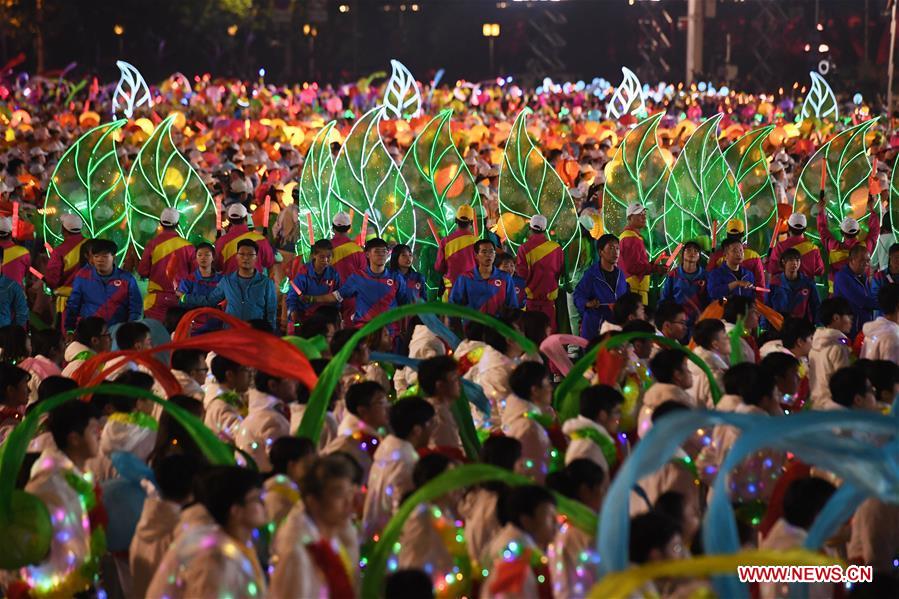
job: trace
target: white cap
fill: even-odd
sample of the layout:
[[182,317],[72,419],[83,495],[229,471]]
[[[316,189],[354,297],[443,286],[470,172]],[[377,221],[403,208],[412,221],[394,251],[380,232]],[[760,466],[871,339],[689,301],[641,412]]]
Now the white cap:
[[805,229],[807,226],[807,220],[805,215],[800,213],[792,213],[788,219],[788,225],[793,228],[801,229]]
[[235,203],[230,205],[227,211],[227,215],[229,219],[242,219],[246,218],[248,213],[246,208],[243,204]]
[[12,217],[2,217],[0,220],[0,234],[10,234],[12,231]]
[[341,227],[350,226],[351,222],[350,216],[346,213],[341,211],[335,214],[332,220],[332,225]]
[[645,206],[639,202],[635,202],[628,205],[626,211],[626,216],[629,217],[633,215],[636,215],[640,214],[645,213]]
[[160,219],[160,223],[164,226],[174,226],[178,224],[180,218],[180,214],[175,208],[171,207],[167,207],[161,212]]
[[65,230],[74,233],[79,233],[83,227],[83,222],[80,216],[75,214],[65,213],[60,218],[62,226]]
[[854,234],[858,233],[859,229],[859,224],[857,220],[851,217],[847,217],[843,219],[840,225],[840,229],[843,233],[850,234]]
[[547,227],[547,221],[546,217],[540,214],[538,214],[531,217],[530,222],[530,228],[541,231],[545,231]]

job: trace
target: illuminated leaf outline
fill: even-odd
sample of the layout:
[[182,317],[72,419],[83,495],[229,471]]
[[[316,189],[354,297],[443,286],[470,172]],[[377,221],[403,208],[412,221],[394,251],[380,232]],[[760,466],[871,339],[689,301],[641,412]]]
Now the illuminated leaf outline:
[[151,108],[153,104],[152,99],[146,82],[136,67],[127,62],[119,60],[115,64],[120,68],[120,77],[112,99],[112,113],[115,117],[120,107],[120,101],[124,102],[124,114],[127,118],[131,118],[135,109],[146,103]]
[[[515,119],[504,152],[499,179],[498,194],[501,213],[510,213],[528,221],[534,214],[543,214],[547,219],[547,235],[554,237],[566,253],[565,282],[570,285],[576,283],[580,275],[579,269],[587,256],[581,244],[581,232],[574,203],[567,188],[554,168],[549,164],[529,137],[526,126],[527,117],[533,112],[528,108],[524,108]],[[499,224],[502,236],[506,238],[514,254],[521,243],[506,232],[504,219],[500,217]],[[528,164],[534,157],[540,164],[536,176],[540,181],[529,181]],[[560,188],[561,197],[543,197],[548,184]],[[509,200],[517,196],[526,198],[527,206],[523,207],[510,204]],[[570,218],[563,225],[566,229],[559,232],[557,220],[567,212]],[[509,191],[509,184],[513,184],[513,189]],[[529,213],[522,212],[525,207]]]
[[[641,83],[635,73],[627,67],[622,67],[623,80],[621,84],[616,88],[608,104],[606,114],[606,119],[612,118],[617,119],[626,114],[637,114],[645,111],[645,100]],[[634,107],[635,102],[640,103]]]
[[[825,190],[826,208],[829,225],[833,234],[839,238],[839,223],[850,214],[849,203],[852,193],[867,181],[871,167],[867,154],[866,132],[877,122],[876,118],[846,129],[835,136],[817,150],[802,169],[793,202],[793,212],[804,213],[808,218],[807,236],[817,241],[820,237],[817,227],[818,200],[821,174],[820,165],[826,162],[827,174]],[[867,230],[866,223],[868,215],[866,212],[858,221]],[[836,157],[832,154],[836,147]]]
[[812,117],[822,120],[826,118],[832,118],[835,122],[838,118],[838,104],[834,93],[831,87],[821,75],[811,70],[809,73],[812,81],[810,91],[804,100],[800,115],[800,119],[804,120]]
[[[717,141],[717,127],[723,115],[719,113],[700,124],[688,139],[673,168],[666,187],[664,222],[666,239],[669,249],[673,249],[680,243],[695,239],[703,234],[712,235],[712,223],[716,222],[716,239],[720,239],[728,220],[735,218],[746,219],[745,208],[733,174],[724,158]],[[723,199],[733,202],[733,208],[721,205],[720,193],[725,194]],[[695,202],[698,197],[700,211],[687,204]],[[696,227],[692,223],[698,224],[699,230],[686,232]],[[698,160],[693,158],[693,154],[698,154]],[[679,184],[679,177],[684,180]]]
[[[129,242],[141,255],[146,244],[155,234],[156,226],[153,232],[143,232],[138,225],[147,219],[158,223],[160,214],[165,207],[175,208],[181,215],[177,229],[178,234],[194,244],[203,241],[211,242],[215,240],[216,223],[214,203],[210,192],[191,165],[178,150],[172,138],[171,130],[177,115],[171,115],[161,122],[141,147],[129,172],[125,196],[128,225]],[[172,167],[184,178],[176,194],[167,193],[164,183],[166,174]],[[191,197],[182,197],[189,192],[202,194],[196,216],[185,225],[185,218],[197,205]],[[141,207],[153,200],[159,203],[149,212]],[[138,176],[145,185],[137,184]],[[194,184],[189,191],[192,179]]]
[[309,247],[306,215],[312,213],[313,232],[315,240],[327,238],[331,227],[331,220],[336,210],[332,212],[330,188],[330,182],[335,162],[331,152],[329,140],[337,121],[331,121],[324,126],[315,137],[307,152],[301,173],[299,190],[300,226],[304,232],[299,238],[303,247]]
[[391,64],[392,72],[386,88],[383,103],[383,110],[386,116],[399,119],[405,116],[416,117],[420,115],[422,101],[417,82],[408,69],[399,61],[392,59]]
[[[117,243],[119,250],[118,256],[123,258],[127,247],[127,235],[120,234],[114,230],[125,218],[126,179],[116,153],[115,133],[127,123],[127,119],[120,119],[91,129],[79,137],[63,154],[57,163],[48,185],[43,214],[43,227],[45,240],[53,246],[59,245],[64,240],[59,219],[60,214],[52,213],[55,217],[48,220],[48,213],[55,203],[61,204],[64,212],[80,215],[83,221],[85,237],[94,238],[108,236],[113,238],[122,237]],[[96,223],[92,211],[112,195],[112,206],[116,205],[115,194],[122,194],[120,202],[123,209],[120,215],[105,223]],[[60,188],[60,175],[70,175],[80,183],[84,195],[83,208],[79,208],[76,201]],[[101,192],[94,194],[92,186],[98,170],[106,165],[109,160],[113,161],[115,177]],[[88,152],[85,168],[81,168],[79,161],[84,152]],[[64,172],[70,164],[74,173]],[[83,148],[89,143],[90,150]]]
[[891,221],[892,233],[899,238],[899,154],[897,158],[893,166],[890,180],[889,199],[888,209],[891,216]]
[[[647,208],[647,250],[651,260],[655,260],[666,246],[663,223],[665,191],[670,171],[658,143],[657,128],[665,113],[660,112],[640,122],[628,132],[618,148],[612,160],[605,167],[606,183],[603,190],[602,211],[603,226],[606,231],[619,235],[626,225],[626,206],[632,202],[639,202]],[[642,176],[651,175],[649,167],[653,162],[662,168],[661,175],[652,179],[650,186],[645,186]]]
[[[746,208],[746,233],[748,245],[762,256],[767,253],[773,231],[772,220],[776,218],[777,210],[777,200],[769,174],[769,164],[762,145],[776,126],[768,125],[748,132],[739,138],[724,151],[724,157],[734,175]],[[754,207],[762,210],[764,218],[755,217]],[[761,176],[753,172],[760,167],[765,170]],[[753,183],[752,189],[746,189]]]
[[[329,184],[329,191],[333,208],[336,204],[354,212],[354,221],[358,221],[361,228],[362,214],[368,214],[368,226],[376,231],[377,235],[387,240],[404,237],[400,235],[386,235],[388,228],[400,218],[413,221],[402,220],[402,224],[409,224],[409,229],[414,231],[414,215],[410,215],[408,190],[404,191],[401,196],[397,194],[397,177],[402,178],[398,167],[387,150],[379,131],[379,123],[384,113],[383,106],[376,106],[363,115],[352,127],[337,155]],[[394,194],[398,205],[395,212],[385,219],[381,216],[384,203],[381,193]],[[386,171],[379,179],[371,166],[372,159],[387,160]],[[361,140],[358,156],[349,155],[357,138]],[[341,186],[341,178],[345,174],[350,182]]]

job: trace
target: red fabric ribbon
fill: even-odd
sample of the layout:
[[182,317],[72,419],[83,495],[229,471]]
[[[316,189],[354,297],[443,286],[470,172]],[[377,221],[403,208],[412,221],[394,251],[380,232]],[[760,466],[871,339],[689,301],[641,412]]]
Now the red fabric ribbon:
[[173,342],[181,341],[190,337],[191,329],[194,322],[199,318],[205,315],[212,317],[223,322],[233,328],[238,328],[249,327],[249,325],[244,321],[215,307],[201,307],[188,311],[181,319],[172,336]]
[[327,540],[322,539],[314,543],[306,543],[306,548],[323,577],[328,588],[328,596],[333,599],[353,599],[355,595],[351,581],[341,558],[333,549]]
[[620,374],[626,362],[626,357],[621,352],[613,351],[603,348],[598,352],[595,364],[594,369],[601,384],[612,386],[617,386],[617,382]]

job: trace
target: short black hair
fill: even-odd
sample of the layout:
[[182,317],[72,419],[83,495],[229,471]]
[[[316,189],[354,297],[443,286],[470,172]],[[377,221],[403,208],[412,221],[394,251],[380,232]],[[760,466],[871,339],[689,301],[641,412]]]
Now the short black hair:
[[708,318],[699,321],[695,324],[692,335],[694,341],[697,345],[706,349],[710,349],[711,345],[719,334],[727,329],[721,320]]
[[801,253],[795,248],[791,247],[784,251],[780,258],[780,262],[782,266],[787,260],[801,260]]
[[623,326],[627,321],[629,316],[636,314],[640,306],[642,306],[642,295],[635,292],[627,292],[615,300],[613,307],[613,319],[616,324]]
[[203,363],[207,355],[207,351],[196,349],[177,349],[172,352],[170,363],[172,369],[184,372],[189,372],[194,369],[198,363]]
[[269,393],[268,387],[271,382],[281,382],[282,377],[272,375],[261,370],[257,370],[254,375],[253,385],[259,391],[265,393]]
[[95,337],[100,337],[103,330],[107,328],[107,324],[105,320],[98,316],[84,317],[76,324],[74,339],[85,346],[90,346],[91,340]]
[[503,252],[497,255],[494,263],[498,268],[502,265],[507,262],[511,262],[515,265],[516,258],[511,254]]
[[495,249],[496,247],[492,240],[483,238],[476,241],[473,245],[473,250],[476,255],[479,251],[481,246],[485,245],[489,245]]
[[385,597],[403,597],[406,599],[434,599],[433,583],[430,576],[422,570],[416,569],[399,569],[387,576],[385,584]]
[[683,250],[688,250],[686,249],[692,248],[702,253],[702,247],[696,240],[691,240],[684,243]]
[[46,377],[40,384],[37,389],[37,403],[59,394],[79,388],[77,382],[70,378],[57,375]]
[[868,251],[866,245],[861,243],[854,245],[850,248],[848,256],[849,259],[852,259],[860,255],[868,256]]
[[869,381],[878,393],[884,392],[888,392],[892,393],[895,384],[899,383],[899,365],[890,360],[859,360],[853,365],[863,368]]
[[312,254],[320,251],[333,251],[333,245],[331,241],[327,239],[318,239],[311,247]]
[[374,237],[366,241],[364,247],[364,251],[367,252],[373,249],[380,248],[389,248],[388,243],[384,240],[378,237]]
[[[330,343],[329,348],[332,355],[336,355],[347,344],[357,331],[356,329],[341,329],[335,332]],[[358,344],[354,349],[354,351],[358,351],[359,347]]]
[[253,489],[260,488],[262,483],[260,475],[255,471],[245,468],[234,466],[213,466],[195,479],[194,492],[195,498],[205,507],[216,523],[223,527],[227,526],[230,510],[235,505],[242,505],[248,493]]
[[846,298],[834,296],[823,300],[819,309],[820,321],[825,326],[829,326],[835,316],[854,315],[852,306]]
[[495,435],[487,438],[482,445],[481,450],[479,455],[480,461],[486,464],[499,467],[510,471],[514,470],[516,463],[522,456],[522,444],[517,438],[501,435]]
[[800,367],[800,361],[794,356],[785,352],[772,352],[762,359],[759,365],[768,376],[773,377],[785,376],[791,369]]
[[50,432],[55,444],[62,452],[68,448],[68,437],[69,433],[83,434],[92,419],[96,418],[96,413],[91,404],[75,399],[67,402],[50,411],[47,422],[47,427]]
[[524,485],[509,488],[502,493],[497,504],[497,518],[502,526],[510,523],[522,528],[522,516],[533,516],[541,505],[548,504],[556,505],[556,501],[551,492],[542,486],[532,485]]
[[[97,406],[111,405],[114,411],[127,413],[135,410],[138,398],[133,396],[100,391],[93,396],[92,401]],[[115,378],[113,382],[118,385],[123,385],[135,387],[146,391],[150,391],[154,384],[154,380],[152,376],[145,372],[129,369],[121,373]]]
[[198,251],[202,249],[206,249],[210,250],[215,255],[215,248],[213,244],[205,241],[201,241],[195,245],[195,251],[199,252]]
[[725,393],[740,396],[743,402],[748,405],[758,406],[764,398],[772,395],[774,388],[774,380],[763,371],[760,366],[748,362],[734,365],[724,373],[723,378]]
[[129,350],[133,349],[135,345],[151,335],[151,331],[147,325],[141,322],[135,321],[121,323],[116,331],[115,336],[117,345],[120,350]]
[[811,322],[804,318],[788,316],[784,320],[783,324],[780,331],[780,335],[783,346],[788,349],[794,348],[800,340],[814,336],[815,328]]
[[484,329],[483,334],[483,341],[488,345],[502,354],[505,354],[508,350],[509,338],[501,332],[495,328],[489,327]]
[[819,513],[824,507],[837,489],[832,483],[821,478],[813,477],[795,479],[790,482],[784,494],[783,507],[783,517],[788,524],[805,530],[809,529]]
[[592,460],[584,458],[579,458],[573,460],[562,469],[548,475],[546,484],[548,488],[569,498],[579,500],[579,489],[586,484],[590,489],[602,484],[606,478],[605,473],[601,466]]
[[851,409],[855,396],[865,396],[868,386],[868,380],[864,369],[854,365],[838,369],[831,377],[828,384],[833,401],[842,406]]
[[418,371],[418,380],[420,388],[426,395],[431,396],[435,394],[437,390],[437,384],[448,375],[458,370],[458,364],[454,358],[450,356],[436,356],[419,362]]
[[361,469],[352,457],[347,454],[338,452],[317,458],[309,467],[299,484],[301,494],[304,498],[311,497],[320,498],[324,492],[328,482],[335,479],[345,478],[354,483],[358,480]]
[[153,469],[156,485],[163,499],[180,503],[186,501],[191,495],[195,477],[200,474],[204,466],[203,462],[194,455],[189,453],[179,453],[177,454],[169,454],[154,462]]
[[602,235],[598,238],[596,242],[596,246],[598,251],[603,251],[608,244],[612,242],[619,243],[619,239],[615,234],[607,233]]
[[[899,253],[899,243],[895,243],[891,244],[888,250],[888,255],[892,255],[896,253]],[[887,215],[884,216],[888,216],[888,213]]]
[[730,296],[727,300],[724,307],[723,319],[729,323],[735,324],[740,317],[745,318],[749,312],[755,305],[755,298],[742,296]]
[[223,356],[217,354],[212,358],[211,365],[211,371],[215,379],[220,383],[225,382],[227,373],[230,371],[237,372],[242,366],[238,363]]
[[651,374],[656,381],[661,383],[670,384],[673,382],[676,372],[682,368],[687,358],[685,353],[678,349],[662,349],[651,358],[649,366]]
[[615,388],[608,385],[601,384],[588,387],[581,392],[579,400],[579,414],[591,420],[596,420],[600,412],[605,412],[611,414],[612,410],[617,406],[623,404],[624,398],[622,394]]
[[60,342],[59,331],[52,329],[46,329],[42,330],[32,329],[30,335],[32,346],[32,355],[36,356],[40,355],[49,356],[54,350],[58,351]]
[[334,326],[332,322],[324,318],[319,317],[317,314],[313,314],[312,316],[302,321],[298,333],[301,338],[308,339],[321,335],[323,337],[327,335],[329,325],[330,326]]
[[549,371],[543,363],[532,361],[525,361],[518,365],[509,376],[508,382],[510,390],[522,399],[527,400],[531,399],[531,390],[534,386],[538,386],[541,382],[549,376]]
[[423,486],[447,470],[452,465],[452,461],[450,457],[441,453],[436,452],[425,455],[417,461],[413,468],[412,479],[414,487],[417,489]]
[[731,236],[729,235],[722,240],[721,249],[725,251],[731,246],[738,243],[742,245],[742,234],[735,236]]
[[245,238],[238,241],[237,246],[237,250],[243,247],[247,247],[251,248],[258,253],[259,249],[259,245],[252,239]]
[[113,241],[108,239],[99,238],[91,240],[91,246],[90,250],[92,255],[103,254],[112,254],[114,257],[118,250],[118,245]]
[[315,455],[316,449],[315,444],[309,439],[304,437],[290,436],[285,436],[277,439],[273,442],[269,451],[269,458],[272,465],[272,472],[276,474],[286,474],[288,468],[290,463],[304,458],[311,455]]
[[891,283],[880,288],[877,298],[879,307],[884,314],[895,314],[899,308],[899,283]]
[[407,397],[392,404],[389,409],[389,423],[394,435],[401,439],[407,439],[416,425],[424,427],[428,421],[434,417],[435,411],[432,405],[420,397]]
[[623,334],[635,332],[656,334],[656,328],[649,322],[645,320],[635,320],[637,319],[626,322],[622,327],[621,333]]
[[691,408],[685,404],[675,400],[667,400],[656,407],[653,411],[651,417],[651,421],[654,425],[660,420],[670,414],[685,411],[689,411]]
[[28,371],[24,369],[7,362],[0,362],[0,403],[5,402],[7,388],[19,385],[22,381],[30,378]]
[[680,531],[677,524],[667,517],[653,511],[634,516],[630,521],[629,552],[630,563],[643,564],[649,561],[650,555],[654,549],[662,553],[668,544]]
[[386,394],[385,388],[375,381],[363,381],[349,386],[345,395],[345,401],[346,409],[354,415],[358,415],[358,411],[360,407],[370,407],[373,400],[378,394]]
[[661,330],[664,323],[673,321],[678,315],[687,313],[683,305],[672,301],[663,301],[656,308],[654,321],[657,329]]

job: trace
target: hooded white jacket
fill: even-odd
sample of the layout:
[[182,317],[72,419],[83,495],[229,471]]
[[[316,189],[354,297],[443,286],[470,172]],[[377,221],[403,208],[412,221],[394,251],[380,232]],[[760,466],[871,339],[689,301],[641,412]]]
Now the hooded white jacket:
[[155,429],[117,419],[116,415],[128,416],[121,413],[115,413],[106,421],[101,433],[98,454],[86,462],[86,469],[93,473],[96,481],[102,482],[118,476],[111,460],[111,453],[118,451],[130,452],[143,461],[147,460],[155,445],[157,434]]
[[[709,380],[704,371],[692,361],[688,361],[688,367],[693,377],[693,385],[689,391],[696,401],[696,405],[714,408]],[[706,362],[720,389],[723,387],[723,375],[729,366],[726,358],[712,350],[697,346],[694,353]]]
[[811,406],[817,410],[827,406],[832,397],[829,388],[830,377],[838,370],[849,365],[850,357],[849,339],[841,332],[835,329],[824,327],[815,331],[809,356],[809,377]]
[[[426,359],[446,354],[446,347],[439,337],[432,332],[427,326],[420,324],[415,326],[409,345],[408,357],[416,359]],[[393,381],[397,394],[401,395],[410,387],[417,383],[417,371],[407,366],[396,370]]]
[[586,429],[592,429],[611,439],[611,436],[602,425],[579,414],[574,418],[565,421],[562,426],[562,431],[570,440],[565,455],[565,462],[566,466],[576,459],[584,458],[592,461],[602,468],[606,476],[606,480],[609,481],[609,465],[599,445],[590,438],[580,438],[572,439],[571,437],[575,432]]
[[550,452],[552,445],[548,434],[542,425],[528,414],[540,413],[538,406],[513,394],[507,398],[505,408],[502,413],[502,428],[505,435],[520,440],[522,447],[522,458],[525,463],[525,475],[531,476],[539,484],[543,483],[548,472],[551,457]]
[[692,408],[696,407],[696,401],[693,396],[683,389],[673,384],[659,383],[654,383],[646,392],[643,397],[643,404],[640,410],[638,420],[638,433],[641,438],[646,435],[652,426],[651,416],[654,411],[658,406],[668,401],[675,401]]
[[248,414],[239,428],[235,438],[236,446],[251,455],[261,472],[267,472],[271,470],[271,463],[268,456],[268,452],[273,442],[281,437],[289,435],[289,420],[281,411],[282,402],[278,398],[251,388],[249,396],[249,409]]
[[152,579],[168,547],[173,541],[181,515],[181,506],[177,503],[165,500],[160,497],[148,497],[144,503],[142,512],[129,548],[129,564],[132,576],[132,591],[136,597],[144,597]]
[[219,397],[228,391],[216,383],[211,383],[207,385],[204,401],[205,412],[204,417],[204,424],[220,438],[228,443],[233,443],[236,435],[242,423],[243,419],[239,409]]
[[414,488],[412,473],[419,456],[412,444],[391,434],[385,437],[374,453],[372,466],[369,475],[362,520],[363,536],[367,539],[380,532],[399,507],[404,495]]
[[864,340],[861,350],[860,357],[865,359],[890,361],[899,364],[899,324],[881,316],[863,325]]
[[487,553],[492,560],[483,566],[489,568],[491,572],[481,588],[480,599],[499,599],[515,597],[517,599],[537,599],[539,595],[539,588],[533,569],[529,567],[525,569],[524,578],[520,585],[520,592],[515,593],[501,592],[491,587],[499,581],[499,575],[496,568],[504,559],[503,554],[513,542],[518,547],[518,551],[530,550],[540,551],[532,537],[512,524],[506,524],[490,542]]
[[86,360],[84,359],[76,359],[77,356],[85,354],[95,355],[95,352],[89,347],[77,341],[72,341],[66,348],[64,354],[66,365],[62,372],[62,376],[71,378],[74,373]]

